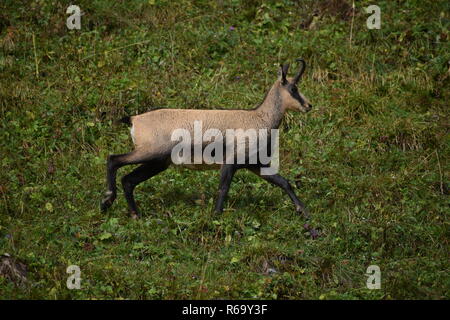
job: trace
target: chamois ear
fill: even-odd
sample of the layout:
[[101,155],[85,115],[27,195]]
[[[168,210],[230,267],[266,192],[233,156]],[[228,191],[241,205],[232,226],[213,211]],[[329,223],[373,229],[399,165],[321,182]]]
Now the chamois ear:
[[296,60],[297,62],[301,63],[301,67],[297,75],[294,77],[293,82],[295,85],[299,81],[304,72],[306,67],[306,62],[302,59],[300,58]]
[[287,84],[287,80],[286,77],[288,72],[289,66],[289,64],[280,65],[280,69],[279,74],[281,77],[281,81],[282,85],[283,85]]

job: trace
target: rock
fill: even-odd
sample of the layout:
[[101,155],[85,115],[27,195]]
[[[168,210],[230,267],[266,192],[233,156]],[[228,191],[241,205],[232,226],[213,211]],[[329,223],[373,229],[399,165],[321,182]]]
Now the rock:
[[0,256],[0,276],[2,276],[9,280],[18,286],[24,286],[27,282],[27,266],[13,257],[6,253]]

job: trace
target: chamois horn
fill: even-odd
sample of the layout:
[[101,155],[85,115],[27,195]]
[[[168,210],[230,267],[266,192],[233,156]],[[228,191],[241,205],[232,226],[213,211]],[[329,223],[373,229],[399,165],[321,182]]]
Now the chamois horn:
[[287,83],[287,79],[286,79],[288,72],[289,68],[289,64],[288,63],[283,65],[281,64],[280,63],[281,75],[282,83],[283,85]]
[[302,64],[301,68],[298,73],[295,77],[293,81],[295,83],[297,83],[300,79],[304,72],[306,67],[306,62],[302,59],[300,58],[295,61],[302,63],[300,64]]

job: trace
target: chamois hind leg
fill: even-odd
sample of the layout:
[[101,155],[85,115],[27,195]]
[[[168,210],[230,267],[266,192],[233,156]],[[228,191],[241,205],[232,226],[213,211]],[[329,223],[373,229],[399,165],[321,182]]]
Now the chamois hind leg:
[[125,165],[141,163],[145,161],[145,155],[141,154],[135,150],[127,154],[109,155],[107,161],[107,183],[108,189],[105,193],[105,198],[101,202],[100,207],[103,212],[110,207],[113,203],[116,198],[117,192],[116,182],[116,178],[117,170]]
[[290,183],[285,178],[278,174],[270,175],[261,175],[260,168],[249,168],[249,170],[261,177],[263,179],[279,187],[285,191],[289,196],[294,204],[297,212],[302,213],[305,218],[309,220],[309,213],[304,204],[296,195]]
[[133,192],[136,186],[140,183],[145,181],[154,176],[167,169],[169,165],[169,162],[164,160],[152,160],[143,164],[122,178],[121,182],[124,190],[125,198],[126,198],[131,216],[134,220],[135,219],[141,216],[137,208],[134,197]]
[[237,166],[232,164],[224,164],[221,168],[221,173],[219,189],[219,194],[218,198],[216,202],[215,210],[217,213],[221,213],[223,211],[224,203],[226,196],[227,196],[232,179],[237,169]]

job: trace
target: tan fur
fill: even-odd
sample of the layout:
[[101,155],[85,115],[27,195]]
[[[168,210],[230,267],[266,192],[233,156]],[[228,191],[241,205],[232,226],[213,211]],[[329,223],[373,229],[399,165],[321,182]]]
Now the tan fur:
[[[221,131],[224,137],[226,129],[275,129],[279,127],[284,114],[288,110],[292,110],[308,112],[303,106],[287,92],[278,79],[269,91],[264,101],[259,107],[249,110],[216,110],[182,109],[160,109],[133,116],[130,119],[132,125],[131,132],[135,149],[135,153],[132,158],[144,158],[150,155],[166,154],[170,150],[179,142],[170,140],[173,131],[180,128],[188,130],[193,138],[194,132],[194,121],[201,121],[203,133],[209,129],[217,129]],[[217,168],[217,165],[196,164],[182,165],[183,166],[192,169],[200,170]],[[308,103],[307,99],[302,96],[304,100]],[[292,81],[292,77],[287,80]]]

